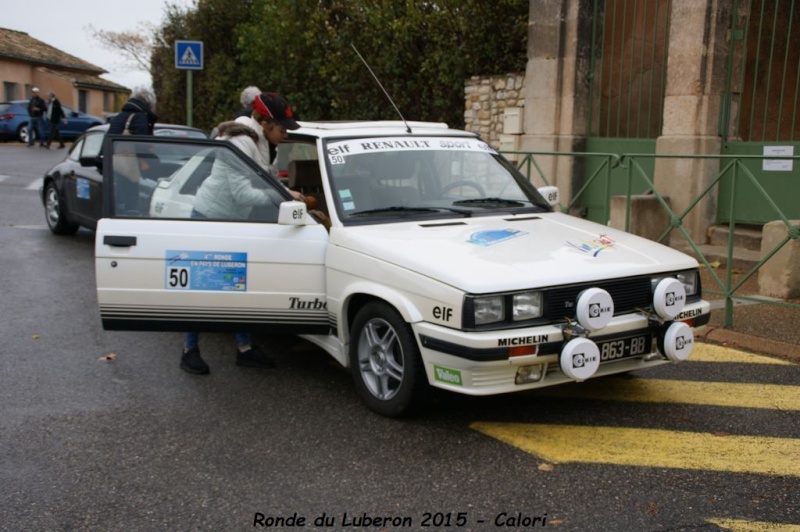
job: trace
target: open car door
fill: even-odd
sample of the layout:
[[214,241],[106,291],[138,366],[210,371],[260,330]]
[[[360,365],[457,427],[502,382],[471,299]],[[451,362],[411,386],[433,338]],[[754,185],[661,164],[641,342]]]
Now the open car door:
[[95,258],[98,305],[105,330],[244,331],[301,334],[325,334],[329,329],[325,290],[324,260],[328,237],[325,227],[309,217],[304,207],[292,223],[279,223],[279,209],[298,205],[283,186],[228,142],[157,137],[107,136],[103,158],[104,216],[96,225]]

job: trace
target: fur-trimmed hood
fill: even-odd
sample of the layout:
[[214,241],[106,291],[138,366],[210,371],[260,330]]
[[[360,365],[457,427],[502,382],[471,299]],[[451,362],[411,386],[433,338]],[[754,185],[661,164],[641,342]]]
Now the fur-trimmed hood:
[[258,143],[258,135],[254,130],[246,125],[233,121],[227,121],[218,125],[218,138],[220,137],[229,138],[242,135],[248,135],[254,142]]

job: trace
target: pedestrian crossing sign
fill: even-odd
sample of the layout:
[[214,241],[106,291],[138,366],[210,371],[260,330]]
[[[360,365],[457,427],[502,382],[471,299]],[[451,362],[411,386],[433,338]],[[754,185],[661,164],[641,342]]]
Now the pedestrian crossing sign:
[[203,41],[175,41],[175,65],[177,69],[203,70]]

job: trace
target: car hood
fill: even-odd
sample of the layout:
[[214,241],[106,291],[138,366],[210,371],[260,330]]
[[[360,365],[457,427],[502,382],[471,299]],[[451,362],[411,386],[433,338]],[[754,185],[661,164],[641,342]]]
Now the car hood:
[[531,215],[480,217],[458,220],[384,224],[331,229],[331,244],[434,278],[467,292],[482,293],[548,286],[696,268],[698,263],[692,258],[668,247],[640,237],[558,212]]

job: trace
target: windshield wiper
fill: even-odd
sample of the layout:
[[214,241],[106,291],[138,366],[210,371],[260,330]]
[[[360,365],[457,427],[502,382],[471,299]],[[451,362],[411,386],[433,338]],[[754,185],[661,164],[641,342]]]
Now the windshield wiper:
[[349,215],[351,217],[365,216],[366,215],[387,213],[404,212],[438,212],[438,209],[423,207],[390,206],[390,207],[379,208],[355,212]]
[[485,198],[478,198],[456,201],[452,203],[455,205],[466,205],[489,204],[499,204],[505,206],[524,207],[525,204],[517,200],[513,200],[496,197],[489,197]]
[[366,216],[374,214],[395,213],[428,212],[441,212],[442,210],[446,210],[467,216],[471,216],[471,211],[446,207],[436,207],[434,208],[428,207],[394,206],[389,207],[379,208],[362,211],[360,211],[350,214],[350,217],[357,217]]

